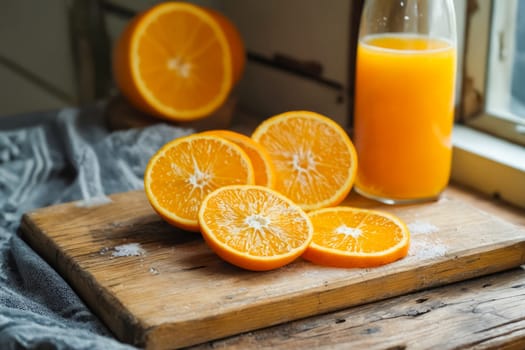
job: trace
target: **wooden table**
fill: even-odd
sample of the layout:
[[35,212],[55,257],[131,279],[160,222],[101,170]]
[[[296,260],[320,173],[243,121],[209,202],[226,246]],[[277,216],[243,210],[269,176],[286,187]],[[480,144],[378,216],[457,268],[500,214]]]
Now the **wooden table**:
[[[525,349],[525,269],[518,268],[513,270],[385,300],[275,326],[195,346],[190,349],[311,349],[315,348],[336,349],[508,349]],[[454,185],[446,191],[461,198],[482,210],[495,214],[503,219],[525,227],[525,210],[518,209]]]

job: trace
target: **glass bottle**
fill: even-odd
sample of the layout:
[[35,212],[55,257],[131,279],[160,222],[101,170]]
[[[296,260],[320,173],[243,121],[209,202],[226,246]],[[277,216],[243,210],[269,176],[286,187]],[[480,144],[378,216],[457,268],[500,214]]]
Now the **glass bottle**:
[[358,154],[359,164],[355,187],[360,194],[390,204],[426,201],[438,198],[449,182],[452,152],[451,137],[453,123],[457,51],[456,25],[453,0],[366,0],[360,26],[356,65],[356,88],[354,119],[354,140]]

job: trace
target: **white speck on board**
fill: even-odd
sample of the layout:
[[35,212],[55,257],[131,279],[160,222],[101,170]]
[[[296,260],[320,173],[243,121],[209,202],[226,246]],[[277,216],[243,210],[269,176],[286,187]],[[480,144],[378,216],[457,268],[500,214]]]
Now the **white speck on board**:
[[427,234],[434,233],[439,231],[439,228],[431,223],[417,220],[408,224],[407,226],[409,230],[412,235],[423,234]]
[[443,243],[438,240],[429,241],[424,239],[421,239],[417,237],[417,238],[411,240],[408,256],[413,257],[420,259],[430,259],[446,255],[448,249]]
[[130,244],[125,244],[113,247],[112,257],[123,257],[136,256],[140,256],[144,255],[145,251],[141,247],[139,243],[128,243]]

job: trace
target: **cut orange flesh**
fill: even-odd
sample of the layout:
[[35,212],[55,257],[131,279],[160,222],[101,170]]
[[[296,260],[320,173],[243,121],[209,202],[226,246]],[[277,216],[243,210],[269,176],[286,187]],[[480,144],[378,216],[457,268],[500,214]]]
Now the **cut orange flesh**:
[[144,179],[146,194],[152,206],[163,219],[177,227],[192,231],[199,231],[198,211],[202,201],[207,194],[222,186],[237,184],[254,184],[253,168],[247,154],[237,145],[220,137],[208,135],[208,136],[196,134],[176,139],[170,142],[160,149],[150,160],[146,169]]
[[409,230],[403,221],[391,214],[379,211],[360,209],[349,207],[335,207],[322,209],[310,212],[309,216],[314,227],[314,234],[312,242],[304,254],[304,258],[318,264],[339,267],[373,267],[393,262],[406,256],[408,252],[410,237]]
[[303,210],[283,195],[266,187],[258,186],[241,185],[223,187],[209,194],[204,200],[199,212],[199,220],[203,236],[210,247],[222,258],[230,263],[245,269],[259,271],[275,269],[290,263],[303,253],[312,239],[313,228],[310,220]]
[[224,103],[233,86],[240,78],[245,62],[244,47],[240,36],[233,24],[221,14],[210,9],[183,2],[166,2],[154,6],[131,21],[117,42],[113,58],[113,69],[116,82],[121,91],[133,105],[145,112],[171,120],[184,121],[197,119],[210,115]]
[[275,189],[285,195],[306,210],[312,210],[339,204],[349,193],[353,185],[357,167],[357,157],[355,149],[346,132],[335,122],[329,118],[313,112],[305,111],[291,111],[270,118],[260,124],[252,134],[252,138],[263,146],[269,153],[275,167],[276,179]]
[[275,183],[275,170],[270,156],[267,150],[261,145],[254,140],[247,136],[233,131],[225,130],[211,130],[201,133],[204,134],[208,134],[226,138],[240,146],[249,156],[253,166],[255,174],[255,184],[272,188]]

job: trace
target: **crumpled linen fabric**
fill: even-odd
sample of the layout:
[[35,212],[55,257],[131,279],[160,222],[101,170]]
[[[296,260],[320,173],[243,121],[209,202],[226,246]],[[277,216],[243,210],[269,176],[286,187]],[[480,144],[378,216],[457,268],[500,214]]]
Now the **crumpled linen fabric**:
[[160,123],[146,128],[109,132],[104,123],[104,103],[80,109],[71,108],[60,110],[40,123],[17,128],[1,128],[2,123],[0,119],[0,349],[132,349],[132,346],[119,342],[58,274],[16,234],[23,213],[41,207],[69,201],[82,201],[85,205],[109,201],[109,194],[143,188],[143,173],[149,159],[162,145],[175,138],[189,134],[193,130],[174,127]]

